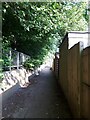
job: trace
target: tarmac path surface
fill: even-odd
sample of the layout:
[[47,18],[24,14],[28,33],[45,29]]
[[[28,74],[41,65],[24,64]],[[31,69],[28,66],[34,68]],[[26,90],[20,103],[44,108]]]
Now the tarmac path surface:
[[4,97],[2,100],[2,114],[3,118],[71,118],[71,113],[68,106],[67,102],[57,82],[57,81],[54,76],[52,71],[48,68],[46,68],[41,71],[39,76],[36,76],[31,79],[31,83],[33,83],[26,88],[19,88],[11,95],[4,100]]

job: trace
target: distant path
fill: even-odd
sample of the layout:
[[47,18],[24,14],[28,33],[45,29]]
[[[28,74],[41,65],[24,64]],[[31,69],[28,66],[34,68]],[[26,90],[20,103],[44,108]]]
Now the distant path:
[[6,99],[8,100],[4,100],[2,106],[3,104],[3,117],[8,118],[6,117],[17,118],[70,118],[71,116],[67,103],[66,99],[65,99],[63,94],[58,85],[57,84],[57,80],[55,80],[54,75],[51,73],[53,72],[48,69],[50,68],[45,68],[40,74],[39,76],[33,78],[32,81],[33,81],[31,85],[26,88],[21,88],[17,89],[17,91],[9,98]]

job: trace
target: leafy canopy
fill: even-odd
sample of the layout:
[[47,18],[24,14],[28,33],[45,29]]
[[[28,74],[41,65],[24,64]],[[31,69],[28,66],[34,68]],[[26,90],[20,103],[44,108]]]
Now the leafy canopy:
[[38,59],[42,61],[48,52],[49,51],[51,51],[53,54],[60,43],[63,37],[67,31],[75,31],[79,30],[81,31],[86,30],[87,24],[87,20],[86,22],[87,17],[86,10],[86,3],[84,2],[48,2],[50,3],[44,2],[8,2],[4,3],[3,1],[3,8],[2,12],[3,20],[2,24],[3,40],[3,44],[5,45],[6,43],[14,49],[15,48],[19,51],[20,51],[29,55],[33,58]]

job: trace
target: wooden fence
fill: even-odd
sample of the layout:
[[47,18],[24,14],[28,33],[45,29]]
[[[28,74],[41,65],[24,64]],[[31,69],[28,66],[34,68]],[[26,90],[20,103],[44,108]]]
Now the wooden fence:
[[59,53],[56,53],[55,56],[53,63],[53,69],[55,73],[56,78],[58,79],[59,75]]
[[81,99],[81,108],[82,112],[81,110],[82,116],[82,117],[89,118],[90,118],[90,47],[87,47],[87,48],[83,50],[82,55],[82,61],[81,59],[82,65],[82,81],[81,88],[82,92]]
[[60,47],[60,58],[58,64],[59,62],[59,75],[58,79],[61,87],[66,97],[69,104],[69,105],[74,117],[77,118],[82,118],[80,117],[86,118],[90,118],[90,47],[88,47],[84,49],[84,46],[82,42],[79,42],[75,44],[72,48],[68,49],[68,44],[69,44],[67,39],[65,35],[65,40],[64,40]]
[[68,53],[68,41],[66,39],[66,35],[65,38],[61,46],[60,47],[60,52],[59,57],[60,55],[59,64],[59,82],[63,91],[64,91],[65,96],[68,97],[68,87],[67,74],[67,59],[68,55],[67,57]]
[[80,58],[81,54],[81,50],[82,46],[81,45],[82,43],[80,42],[74,46],[69,50],[68,49],[68,54],[67,67],[68,65],[67,69],[68,79],[67,78],[68,84],[68,102],[71,109],[71,111],[73,111],[74,116],[80,117],[80,105],[81,89],[81,80],[80,75],[81,73],[80,68],[81,64],[80,62],[81,56]]

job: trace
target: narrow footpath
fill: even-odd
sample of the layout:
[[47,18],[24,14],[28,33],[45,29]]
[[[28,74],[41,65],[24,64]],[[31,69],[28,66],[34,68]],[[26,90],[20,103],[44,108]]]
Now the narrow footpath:
[[62,91],[60,89],[57,83],[57,81],[54,76],[52,72],[49,68],[45,68],[45,69],[41,71],[39,76],[35,76],[35,77],[31,79],[31,83],[33,83],[26,88],[20,88],[16,91],[7,99],[3,101],[2,102],[2,116],[5,118],[71,118],[71,114],[66,100],[64,96]]

